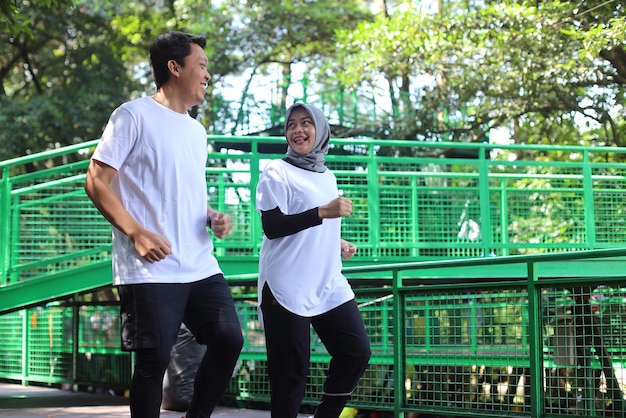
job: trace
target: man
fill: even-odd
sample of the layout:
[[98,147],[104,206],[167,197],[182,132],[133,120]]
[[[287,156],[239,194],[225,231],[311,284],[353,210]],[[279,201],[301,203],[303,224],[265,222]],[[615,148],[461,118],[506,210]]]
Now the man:
[[207,351],[197,370],[193,395],[186,418],[209,417],[228,384],[243,344],[242,333],[230,291],[213,252],[214,247],[206,226],[220,239],[232,229],[229,215],[214,210],[208,205],[205,170],[207,154],[206,129],[188,115],[187,109],[203,102],[210,75],[207,69],[208,61],[205,51],[206,38],[173,31],[158,37],[150,49],[150,60],[157,89],[154,95],[126,102],[113,112],[90,162],[85,183],[86,192],[100,212],[113,226],[113,283],[119,287],[122,349],[136,352],[136,362],[130,390],[130,416],[137,418],[159,417],[164,375],[181,323],[185,324],[199,343],[207,345]]

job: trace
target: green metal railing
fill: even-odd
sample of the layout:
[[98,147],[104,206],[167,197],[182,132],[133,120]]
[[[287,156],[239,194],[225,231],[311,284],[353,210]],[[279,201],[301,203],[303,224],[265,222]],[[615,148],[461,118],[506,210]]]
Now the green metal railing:
[[[374,355],[349,404],[357,409],[388,411],[399,417],[414,413],[444,416],[495,416],[544,417],[561,415],[603,417],[625,415],[624,398],[626,387],[626,275],[623,271],[626,248],[562,253],[447,260],[351,267],[344,269],[355,289]],[[130,384],[132,357],[118,348],[117,294],[110,287],[0,316],[0,335],[3,339],[3,354],[0,360],[0,378],[26,382],[67,383],[77,386],[104,386],[122,393]],[[226,397],[244,407],[269,401],[264,339],[258,320],[255,293],[246,291],[254,287],[256,275],[229,276],[244,334],[245,344]],[[311,368],[304,408],[312,408],[322,390],[324,374],[330,357],[313,330]]]
[[[351,404],[358,408],[391,411],[397,416],[411,411],[456,416],[466,413],[479,416],[508,415],[537,417],[564,414],[579,416],[623,416],[624,358],[626,343],[626,283],[623,272],[626,239],[624,181],[626,149],[335,139],[327,162],[337,175],[340,192],[355,201],[354,215],[344,220],[343,237],[358,244],[359,252],[345,267],[356,292],[375,353]],[[103,385],[123,390],[129,386],[131,357],[118,349],[117,295],[110,285],[110,227],[88,200],[82,189],[88,158],[98,141],[92,141],[0,163],[0,326],[4,349],[0,361],[0,378],[36,382]],[[262,231],[254,205],[254,191],[265,160],[281,155],[260,151],[285,144],[282,138],[210,136],[211,142],[221,147],[210,150],[206,186],[213,206],[232,215],[234,227],[228,238],[216,241],[217,255],[231,283],[241,317],[246,343],[228,395],[241,403],[269,400],[263,336],[256,313],[255,276]],[[319,394],[329,355],[313,334],[312,369],[305,403],[312,404]]]
[[[327,163],[337,175],[341,193],[355,202],[354,215],[344,220],[343,236],[359,245],[358,255],[348,264],[355,265],[383,262],[460,258],[490,255],[510,255],[606,248],[626,245],[626,226],[624,219],[625,148],[556,147],[377,140],[336,139]],[[0,286],[10,286],[92,267],[99,262],[106,264],[110,255],[110,227],[87,198],[82,188],[89,154],[98,141],[90,142],[0,163]],[[262,232],[254,205],[254,189],[265,160],[281,155],[259,153],[267,144],[284,144],[284,139],[261,137],[215,137],[209,139],[222,144],[248,144],[250,152],[214,151],[209,153],[207,184],[212,205],[231,214],[234,224],[232,235],[216,243],[217,251],[229,273],[255,273]],[[445,158],[460,151],[477,158]]]

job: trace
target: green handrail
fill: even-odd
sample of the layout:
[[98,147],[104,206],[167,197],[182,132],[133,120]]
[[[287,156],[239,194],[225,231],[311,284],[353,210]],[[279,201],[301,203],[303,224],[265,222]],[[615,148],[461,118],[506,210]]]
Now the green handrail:
[[[607,248],[626,245],[626,228],[614,223],[614,214],[626,210],[624,167],[626,148],[474,143],[428,142],[398,140],[334,138],[327,162],[336,173],[342,193],[355,201],[355,213],[344,221],[344,234],[359,245],[359,254],[347,265],[363,265],[372,261],[419,260],[475,257],[488,254],[505,255]],[[105,261],[110,253],[99,250],[110,245],[110,227],[85,196],[82,187],[89,154],[99,141],[92,141],[0,162],[0,286],[29,281],[81,265],[88,259],[92,262]],[[262,231],[254,205],[254,192],[264,160],[281,157],[285,138],[255,136],[239,137],[211,135],[208,140],[216,147],[209,149],[207,173],[211,204],[234,215],[236,224],[232,235],[216,242],[217,253],[229,265],[246,265],[245,271],[255,271]],[[446,157],[450,150],[467,150],[464,158]],[[550,153],[561,160],[534,159],[533,155]],[[84,256],[93,248],[96,259]],[[570,161],[569,155],[579,155],[578,160]],[[30,173],[25,167],[37,167]],[[223,153],[220,149],[238,150]]]

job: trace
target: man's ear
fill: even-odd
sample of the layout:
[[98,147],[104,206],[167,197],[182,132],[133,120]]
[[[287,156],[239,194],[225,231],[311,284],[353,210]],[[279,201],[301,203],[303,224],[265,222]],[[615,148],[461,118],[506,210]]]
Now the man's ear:
[[169,60],[167,64],[168,68],[170,72],[173,76],[178,76],[179,74],[180,65],[174,60]]

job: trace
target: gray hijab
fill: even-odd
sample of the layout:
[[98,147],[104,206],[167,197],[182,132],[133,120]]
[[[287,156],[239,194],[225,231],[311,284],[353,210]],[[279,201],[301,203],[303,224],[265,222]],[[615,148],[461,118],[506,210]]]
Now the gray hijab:
[[288,144],[286,155],[283,159],[293,165],[303,169],[320,173],[326,171],[325,160],[325,155],[328,151],[330,136],[330,128],[326,117],[319,109],[309,104],[296,103],[288,107],[285,118],[285,133],[287,130],[287,125],[290,117],[293,111],[300,107],[306,110],[314,121],[316,132],[315,144],[309,153],[305,155],[296,153]]

